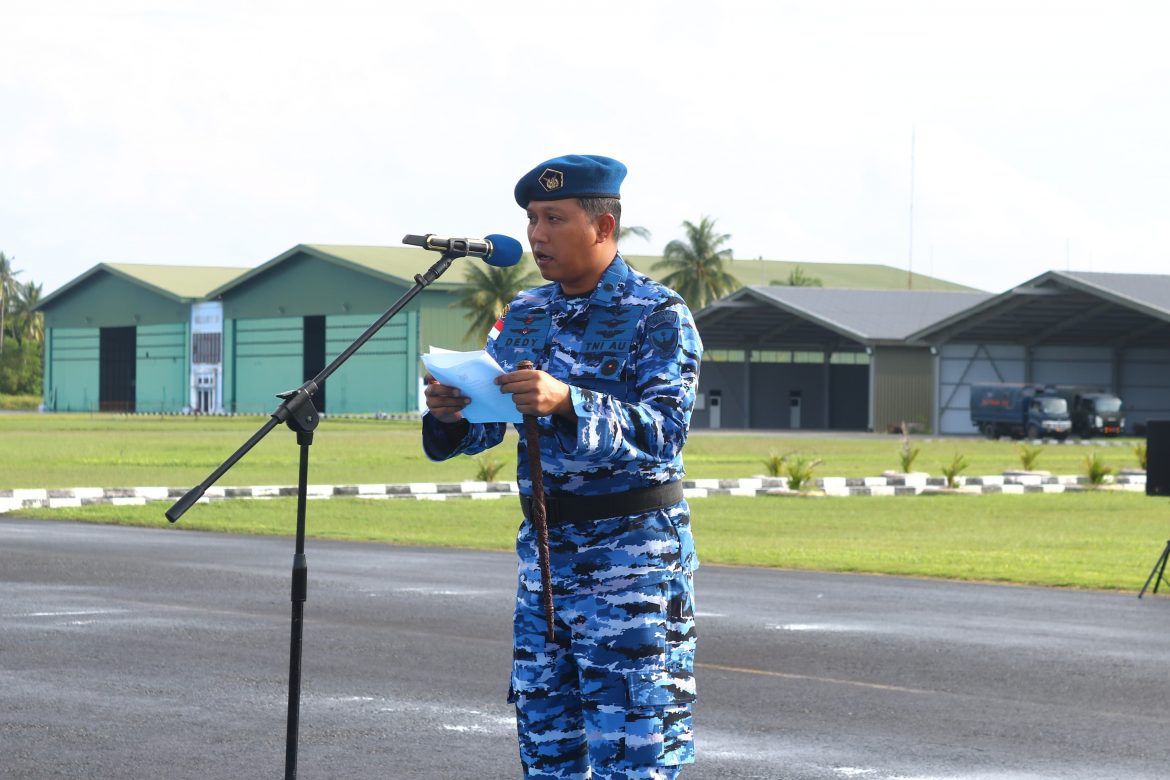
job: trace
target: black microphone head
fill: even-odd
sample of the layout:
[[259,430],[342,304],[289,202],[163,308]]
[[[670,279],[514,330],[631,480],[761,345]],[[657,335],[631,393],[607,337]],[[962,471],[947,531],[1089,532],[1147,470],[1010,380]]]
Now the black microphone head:
[[492,243],[492,253],[483,259],[487,264],[498,267],[508,267],[518,264],[523,254],[522,244],[515,239],[509,236],[497,234],[492,234],[485,237]]

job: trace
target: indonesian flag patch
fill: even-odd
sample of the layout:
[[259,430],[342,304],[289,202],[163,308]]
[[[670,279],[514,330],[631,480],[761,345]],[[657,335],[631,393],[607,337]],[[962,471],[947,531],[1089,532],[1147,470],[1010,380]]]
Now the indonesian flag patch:
[[507,315],[510,308],[510,304],[506,304],[503,309],[499,317],[490,331],[487,337],[488,342],[495,341],[502,330],[504,322],[504,319]]

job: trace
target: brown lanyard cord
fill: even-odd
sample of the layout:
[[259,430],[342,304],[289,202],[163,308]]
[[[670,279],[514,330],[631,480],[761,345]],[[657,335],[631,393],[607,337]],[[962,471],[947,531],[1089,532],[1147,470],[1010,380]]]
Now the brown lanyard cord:
[[[542,598],[547,626],[547,637],[549,642],[555,642],[554,615],[547,517],[541,465],[539,430],[536,415],[524,414],[523,419],[527,453],[532,489],[532,502],[531,517],[537,536],[538,561],[542,584]],[[517,370],[534,370],[534,364],[528,360],[522,360],[517,365]]]

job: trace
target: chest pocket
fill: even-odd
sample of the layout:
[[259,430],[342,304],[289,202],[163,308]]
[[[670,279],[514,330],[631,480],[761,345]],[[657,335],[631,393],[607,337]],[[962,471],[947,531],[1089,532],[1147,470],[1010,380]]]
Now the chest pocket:
[[547,311],[544,307],[535,307],[521,310],[517,309],[512,310],[506,315],[501,332],[497,338],[496,351],[497,360],[506,371],[512,371],[520,361],[526,359],[530,360],[538,367],[543,366],[546,359],[545,352],[551,321]]
[[596,312],[591,316],[583,334],[580,351],[570,373],[573,384],[615,396],[626,401],[627,389],[633,387],[634,359],[632,352],[641,308],[619,309],[615,308]]

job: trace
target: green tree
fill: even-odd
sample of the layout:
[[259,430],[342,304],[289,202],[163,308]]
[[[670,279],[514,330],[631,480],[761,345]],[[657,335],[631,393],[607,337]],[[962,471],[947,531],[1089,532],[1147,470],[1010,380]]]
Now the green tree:
[[15,296],[11,312],[11,333],[20,342],[43,343],[44,337],[43,314],[35,309],[41,299],[42,285],[30,281],[23,284],[15,284]]
[[[647,241],[651,240],[651,232],[646,228],[639,226],[631,226],[627,227],[620,227],[619,232],[618,240],[619,246],[628,236],[635,236]],[[628,258],[623,256],[626,263],[631,269],[637,270],[636,266]]]
[[43,377],[42,344],[34,342],[19,343],[10,335],[5,338],[6,348],[0,355],[0,394],[14,394],[19,395],[28,394],[41,395]]
[[541,275],[527,262],[523,260],[517,265],[487,270],[477,264],[467,266],[466,282],[468,287],[462,298],[452,305],[465,308],[464,318],[471,322],[465,337],[470,340],[484,339],[506,305],[510,303],[518,291],[540,283]]
[[11,258],[0,252],[0,353],[4,352],[4,335],[8,330],[7,315],[12,302],[16,296],[17,283],[15,278],[20,272],[13,267]]
[[796,266],[790,273],[786,281],[782,281],[774,279],[769,282],[770,285],[775,286],[814,287],[823,287],[823,281],[818,277],[807,275],[800,266]]
[[619,244],[628,237],[635,236],[647,241],[651,240],[651,233],[647,228],[639,226],[629,226],[619,228],[618,240]]
[[807,275],[800,266],[796,266],[790,273],[787,280],[787,285],[797,287],[822,287],[824,282],[818,277]]
[[681,223],[687,237],[670,241],[664,249],[663,259],[653,266],[668,272],[659,281],[675,290],[685,299],[692,310],[697,310],[742,286],[740,282],[726,269],[725,265],[732,257],[732,249],[723,247],[732,236],[715,232],[715,219],[704,216],[697,225],[688,221]]

